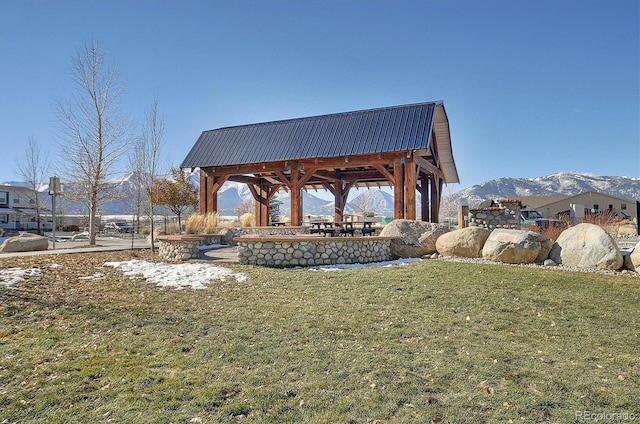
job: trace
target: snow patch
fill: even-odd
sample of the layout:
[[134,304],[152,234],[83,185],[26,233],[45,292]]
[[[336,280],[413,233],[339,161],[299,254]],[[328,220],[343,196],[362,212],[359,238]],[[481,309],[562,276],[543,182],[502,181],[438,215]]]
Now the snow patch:
[[361,263],[353,264],[342,264],[322,266],[307,268],[296,268],[297,270],[302,269],[307,269],[311,271],[317,271],[332,272],[339,271],[347,269],[362,269],[380,267],[402,266],[416,262],[422,260],[418,258],[407,258],[405,259],[401,259],[390,261],[376,262],[372,263],[360,264]]
[[207,284],[214,280],[219,280],[223,281],[229,278],[233,278],[240,282],[248,280],[244,274],[234,273],[229,269],[205,264],[176,264],[154,263],[141,260],[131,260],[120,262],[106,262],[104,266],[110,266],[123,271],[125,275],[135,278],[140,276],[148,281],[152,282],[161,287],[173,287],[177,289],[182,289],[186,287],[190,287],[196,289],[201,289],[205,288]]
[[10,268],[6,269],[0,269],[0,286],[11,287],[15,286],[18,282],[22,281],[27,277],[38,275],[40,272],[40,270],[36,268],[23,269],[21,268]]

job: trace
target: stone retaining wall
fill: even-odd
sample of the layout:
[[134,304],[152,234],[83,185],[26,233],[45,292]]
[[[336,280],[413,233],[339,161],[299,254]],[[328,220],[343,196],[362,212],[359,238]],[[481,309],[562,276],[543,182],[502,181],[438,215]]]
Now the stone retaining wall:
[[378,262],[391,260],[390,245],[393,237],[333,237],[329,238],[308,236],[286,237],[253,237],[249,236],[233,238],[238,245],[239,263],[272,266],[309,266],[343,264]]
[[195,259],[199,257],[199,249],[201,245],[220,244],[220,235],[189,235],[161,235],[156,238],[159,243],[159,254],[161,258],[170,262],[174,262],[185,261],[191,259]]
[[474,209],[469,209],[469,226],[481,227],[491,231],[497,228],[520,229],[520,201],[500,201],[499,206],[486,208]]

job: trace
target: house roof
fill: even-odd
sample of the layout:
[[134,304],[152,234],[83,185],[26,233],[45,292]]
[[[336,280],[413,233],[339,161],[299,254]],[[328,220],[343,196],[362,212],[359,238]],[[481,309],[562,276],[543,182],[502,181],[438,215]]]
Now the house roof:
[[[460,182],[452,152],[448,120],[442,101],[429,102],[301,118],[221,128],[203,132],[181,164],[182,168],[210,167],[308,159],[345,157],[369,154],[422,150],[432,148],[438,152],[442,172],[446,183]],[[430,146],[435,141],[436,146]]]
[[561,202],[566,203],[571,203],[582,197],[594,195],[607,197],[608,198],[617,200],[623,202],[627,202],[631,203],[635,201],[610,195],[606,193],[591,191],[585,191],[575,195],[561,195],[539,196],[513,196],[508,198],[513,199],[520,200],[526,209],[538,209]]

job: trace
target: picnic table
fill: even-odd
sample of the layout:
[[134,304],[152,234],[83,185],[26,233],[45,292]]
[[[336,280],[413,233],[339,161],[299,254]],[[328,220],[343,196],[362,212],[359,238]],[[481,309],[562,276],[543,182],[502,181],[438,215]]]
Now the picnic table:
[[[321,234],[325,236],[355,236],[356,231],[360,231],[363,235],[367,235],[371,236],[375,233],[376,229],[372,227],[372,222],[345,221],[343,222],[330,222],[323,221],[319,222],[311,222],[310,234]],[[358,229],[354,226],[361,224],[363,229]]]
[[372,228],[372,222],[363,222],[362,235],[364,236],[368,235],[371,236],[375,233],[376,229],[374,228]]

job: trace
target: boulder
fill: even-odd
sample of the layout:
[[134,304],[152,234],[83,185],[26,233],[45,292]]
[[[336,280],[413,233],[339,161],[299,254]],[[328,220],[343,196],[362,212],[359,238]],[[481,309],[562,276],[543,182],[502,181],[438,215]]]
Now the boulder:
[[624,256],[624,267],[629,270],[633,271],[640,272],[640,241],[634,248],[630,254]]
[[485,242],[490,234],[489,230],[479,227],[469,227],[448,232],[438,237],[436,244],[436,248],[439,254],[443,256],[454,256],[475,258],[480,257]]
[[23,233],[5,240],[0,247],[0,253],[20,252],[35,251],[48,250],[48,239],[45,237],[29,233]]
[[552,240],[541,234],[539,235],[542,237],[541,244],[541,248],[539,253],[535,260],[536,263],[542,263],[549,258],[550,252],[555,242]]
[[391,242],[390,248],[392,257],[396,258],[415,258],[430,255],[436,252],[436,241],[439,236],[449,231],[447,225],[411,220],[398,219],[392,221],[385,226],[380,233],[380,236],[391,237],[396,237]]
[[[538,257],[542,248],[542,244],[547,238],[541,234],[536,232],[526,230],[504,229],[495,229],[489,236],[482,249],[482,257],[488,260],[513,264],[530,263],[534,262]],[[545,257],[540,262],[544,261]]]
[[617,245],[611,236],[603,229],[595,224],[583,223],[567,229],[562,232],[551,250],[549,257],[557,263],[561,263],[565,265],[586,268],[597,268],[602,269],[617,270],[621,268],[623,264],[623,257]]

